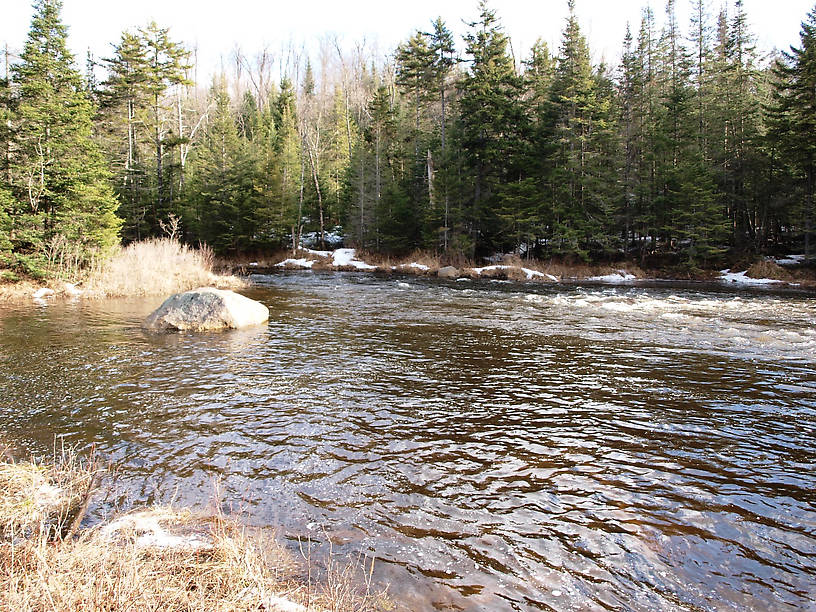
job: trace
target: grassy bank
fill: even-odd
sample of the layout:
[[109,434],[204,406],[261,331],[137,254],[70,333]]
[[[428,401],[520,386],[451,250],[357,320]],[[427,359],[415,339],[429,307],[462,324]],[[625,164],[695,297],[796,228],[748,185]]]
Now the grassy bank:
[[25,280],[13,283],[0,284],[0,300],[13,300],[28,299],[37,295],[44,299],[52,297],[74,297],[81,296],[91,298],[158,295],[166,295],[203,286],[233,289],[245,287],[246,282],[239,277],[215,273],[213,252],[205,244],[196,249],[169,238],[161,238],[142,241],[119,248],[108,258],[97,262],[88,269],[81,270],[56,268],[49,271],[48,281],[40,282]]
[[133,610],[178,610],[355,611],[392,609],[384,594],[370,590],[371,566],[364,563],[335,564],[330,559],[319,584],[310,579],[314,573],[283,548],[270,530],[247,530],[239,521],[217,512],[209,516],[167,506],[133,511],[104,524],[82,529],[77,528],[99,475],[99,463],[78,460],[72,453],[63,453],[51,462],[3,460],[0,464],[0,609],[26,611],[44,610],[110,612]]

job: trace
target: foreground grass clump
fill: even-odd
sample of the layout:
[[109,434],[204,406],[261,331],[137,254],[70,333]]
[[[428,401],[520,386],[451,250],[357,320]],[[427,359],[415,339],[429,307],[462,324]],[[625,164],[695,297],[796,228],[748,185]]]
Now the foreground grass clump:
[[73,523],[78,516],[94,485],[98,468],[95,462],[80,462],[73,452],[63,451],[53,461],[16,463],[9,461],[0,462],[0,537],[3,541],[24,538],[52,539],[61,535],[72,528]]
[[359,580],[360,564],[339,565],[329,561],[322,584],[312,584],[310,567],[308,582],[297,578],[299,566],[268,530],[249,531],[238,522],[219,513],[208,516],[166,507],[128,513],[111,522],[75,532],[99,469],[94,462],[79,462],[73,455],[64,453],[51,463],[2,461],[0,469],[0,610],[38,611],[43,610],[110,612],[137,610],[187,611],[194,610],[257,610],[294,612],[315,610],[358,611],[391,609],[383,594],[370,591],[370,571]]
[[109,297],[120,296],[163,295],[205,286],[216,286],[220,288],[241,288],[246,282],[234,276],[223,276],[215,274],[213,270],[214,255],[211,249],[203,244],[197,250],[169,237],[133,243],[119,250],[111,258],[90,274],[83,286],[90,295]]

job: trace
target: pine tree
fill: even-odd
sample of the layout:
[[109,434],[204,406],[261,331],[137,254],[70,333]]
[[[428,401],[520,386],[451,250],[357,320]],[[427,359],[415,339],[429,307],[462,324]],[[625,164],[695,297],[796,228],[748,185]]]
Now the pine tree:
[[11,214],[13,227],[10,238],[17,252],[34,253],[42,250],[47,243],[73,249],[74,255],[85,261],[101,250],[107,250],[117,242],[121,221],[114,215],[117,206],[104,160],[93,139],[93,107],[66,44],[67,30],[60,20],[61,1],[57,0],[39,0],[34,4],[35,12],[20,63],[14,66],[13,77],[19,91],[14,117],[14,154],[10,162],[11,189],[15,200]]

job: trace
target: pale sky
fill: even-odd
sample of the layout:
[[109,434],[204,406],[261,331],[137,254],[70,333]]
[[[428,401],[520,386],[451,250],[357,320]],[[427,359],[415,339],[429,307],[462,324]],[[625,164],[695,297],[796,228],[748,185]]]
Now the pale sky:
[[[275,54],[291,41],[313,48],[320,36],[327,33],[337,34],[347,44],[364,39],[376,42],[384,54],[417,29],[427,30],[433,17],[441,16],[458,38],[467,29],[463,22],[476,20],[478,0],[348,0],[344,1],[304,0],[266,1],[248,0],[139,0],[130,3],[119,0],[63,0],[63,20],[69,27],[69,44],[82,67],[88,47],[98,57],[107,57],[123,30],[143,26],[153,18],[161,26],[170,28],[172,38],[198,48],[200,69],[209,72],[216,70],[223,56],[226,62],[237,43],[249,57],[266,45]],[[587,37],[596,62],[604,56],[608,62],[617,64],[627,21],[632,24],[633,34],[637,32],[642,7],[651,3],[660,25],[666,4],[661,0],[575,0],[581,29]],[[566,0],[493,0],[491,4],[511,38],[517,59],[526,58],[530,46],[539,36],[556,50],[567,13]],[[744,0],[751,28],[762,52],[798,44],[800,25],[816,0]],[[12,52],[21,49],[28,30],[32,12],[30,0],[3,0],[0,12],[0,45],[7,42]],[[678,18],[685,32],[691,0],[676,0]],[[712,13],[719,11],[723,0],[708,0]]]

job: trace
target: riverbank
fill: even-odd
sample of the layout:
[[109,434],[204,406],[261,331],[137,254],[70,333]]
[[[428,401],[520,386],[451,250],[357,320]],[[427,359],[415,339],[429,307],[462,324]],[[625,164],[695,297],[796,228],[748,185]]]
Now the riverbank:
[[376,254],[347,249],[328,251],[301,249],[295,252],[280,253],[266,259],[225,261],[223,265],[234,273],[244,276],[255,273],[272,273],[287,270],[337,271],[365,271],[388,275],[399,274],[441,278],[451,280],[506,280],[523,283],[585,282],[615,284],[643,281],[681,281],[720,282],[727,286],[795,286],[816,289],[816,269],[805,265],[803,256],[797,255],[777,259],[769,258],[720,270],[681,271],[668,268],[642,268],[634,262],[617,262],[613,264],[570,263],[554,260],[525,260],[513,255],[496,256],[479,263],[469,260],[447,260],[431,254],[417,253],[405,258],[391,258]]
[[712,282],[734,287],[741,286],[816,289],[816,266],[806,264],[802,254],[737,263],[731,268],[719,270],[685,270],[677,268],[642,267],[630,260],[606,264],[592,264],[550,260],[526,260],[513,255],[496,256],[477,262],[460,258],[445,258],[429,253],[418,252],[403,258],[393,258],[380,254],[345,248],[328,251],[305,249],[278,253],[264,258],[238,258],[217,260],[206,245],[196,250],[169,238],[147,240],[119,249],[115,255],[96,269],[88,271],[80,278],[65,279],[59,274],[44,283],[26,280],[0,285],[0,302],[41,301],[56,299],[156,296],[165,296],[203,286],[210,286],[222,289],[242,289],[250,286],[249,275],[291,270],[332,271],[363,271],[386,275],[407,275],[456,280],[487,280],[553,284],[583,282],[603,284],[623,284],[644,281]]
[[329,560],[322,582],[312,582],[312,569],[304,568],[278,541],[271,530],[248,530],[237,520],[217,512],[207,515],[167,506],[131,511],[103,524],[83,529],[78,528],[101,474],[99,462],[81,461],[71,453],[61,453],[56,460],[14,462],[7,458],[0,462],[0,609],[30,611],[47,609],[117,612],[127,610],[260,610],[290,612],[391,609],[384,593],[373,593],[365,579],[365,568],[350,564],[342,566]]

